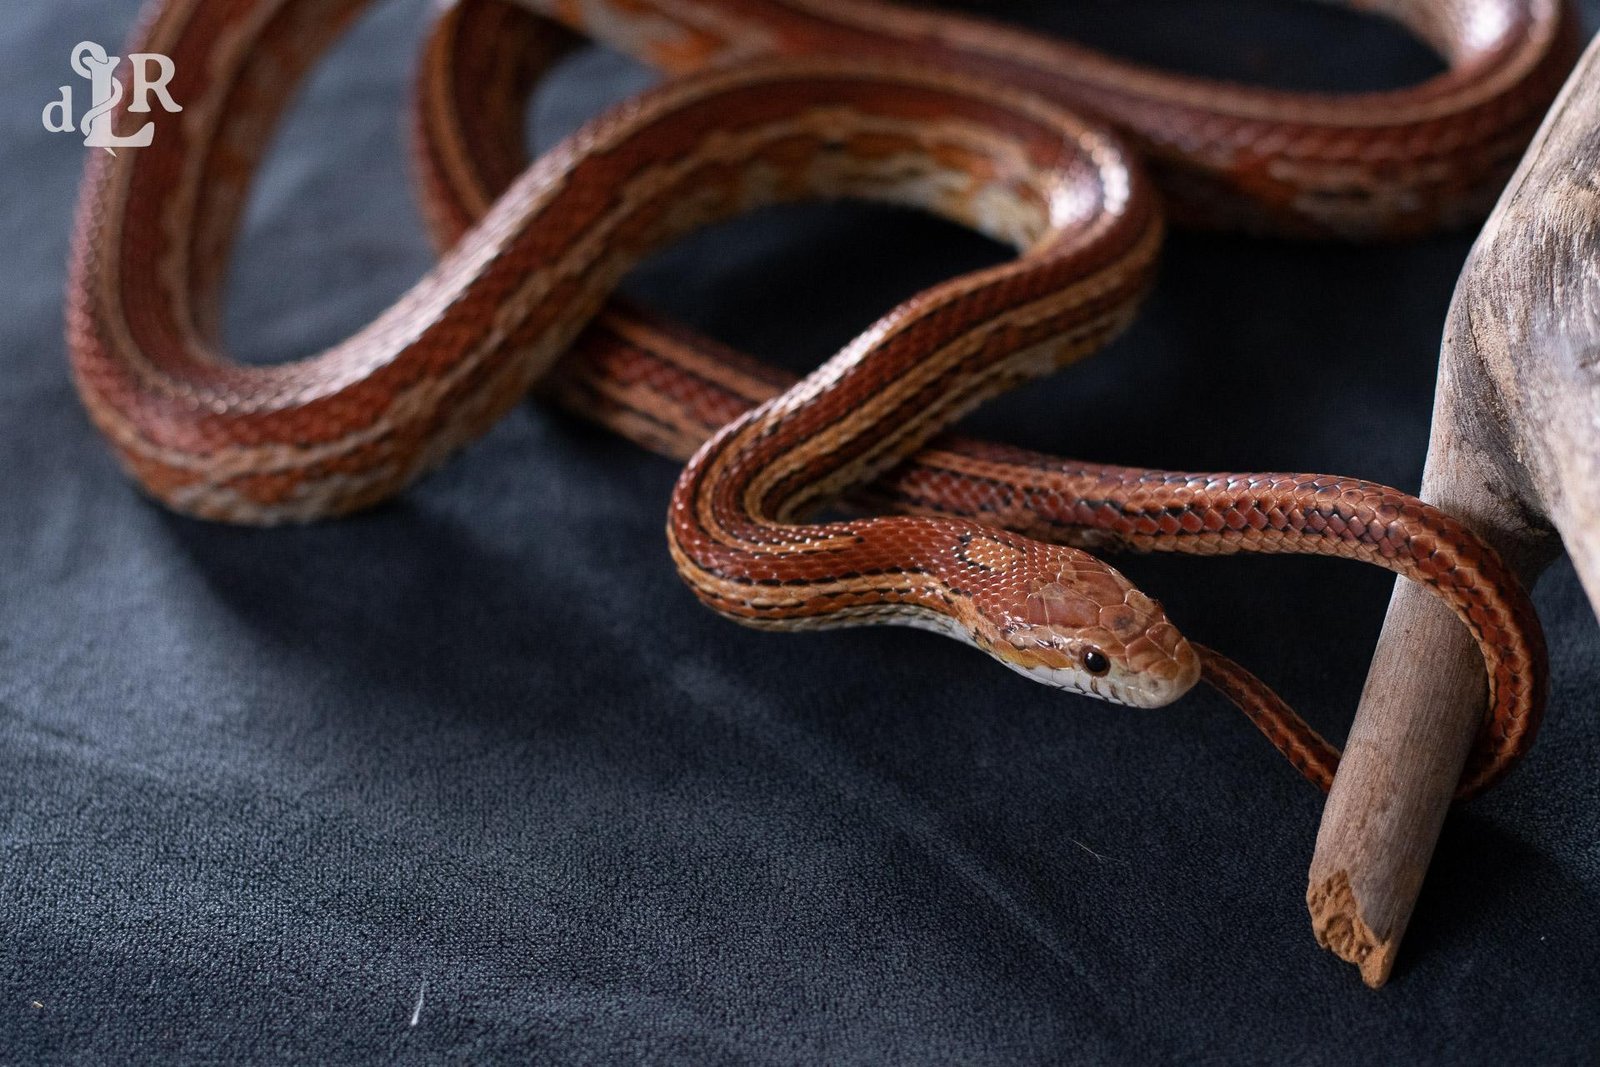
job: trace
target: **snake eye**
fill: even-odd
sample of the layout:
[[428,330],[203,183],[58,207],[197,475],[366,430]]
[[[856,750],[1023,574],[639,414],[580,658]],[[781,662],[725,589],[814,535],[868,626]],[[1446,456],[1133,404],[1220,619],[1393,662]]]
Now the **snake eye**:
[[1091,646],[1084,651],[1082,657],[1082,663],[1085,670],[1095,677],[1102,677],[1109,672],[1111,665],[1107,656],[1099,649]]

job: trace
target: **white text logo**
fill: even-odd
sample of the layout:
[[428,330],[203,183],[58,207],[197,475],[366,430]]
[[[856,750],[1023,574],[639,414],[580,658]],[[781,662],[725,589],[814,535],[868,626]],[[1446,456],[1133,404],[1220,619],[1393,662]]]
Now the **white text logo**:
[[[123,57],[109,55],[103,47],[93,42],[81,42],[71,53],[71,66],[76,73],[90,82],[92,104],[79,123],[75,122],[72,86],[60,86],[60,96],[44,108],[42,118],[46,130],[59,133],[82,130],[85,146],[105,149],[113,154],[119,147],[144,147],[150,145],[155,133],[154,122],[147,122],[132,134],[118,135],[112,131],[112,113],[125,94],[124,85],[113,76]],[[154,53],[134,53],[128,57],[132,72],[132,101],[127,109],[130,113],[145,114],[151,112],[150,97],[154,95],[164,110],[172,114],[182,110],[166,88],[176,73],[171,57]]]

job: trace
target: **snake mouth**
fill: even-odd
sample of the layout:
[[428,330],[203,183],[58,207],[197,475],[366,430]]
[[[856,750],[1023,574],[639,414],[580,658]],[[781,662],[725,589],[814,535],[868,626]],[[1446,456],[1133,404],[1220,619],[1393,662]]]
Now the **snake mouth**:
[[1014,626],[989,652],[1015,671],[1045,685],[1129,707],[1154,709],[1170,705],[1188,692],[1201,679],[1201,661],[1193,646],[1164,618],[1118,634],[1100,626],[1068,631],[1056,626]]
[[1104,674],[1093,674],[1082,667],[1079,657],[1062,655],[1057,648],[1032,649],[1025,652],[1014,647],[1004,648],[997,658],[1013,670],[1047,686],[1127,707],[1153,709],[1169,706],[1187,693],[1199,679],[1201,670],[1199,658],[1187,641],[1179,637],[1168,652],[1164,651],[1158,658],[1147,653],[1133,657],[1119,655],[1111,661],[1110,668]]

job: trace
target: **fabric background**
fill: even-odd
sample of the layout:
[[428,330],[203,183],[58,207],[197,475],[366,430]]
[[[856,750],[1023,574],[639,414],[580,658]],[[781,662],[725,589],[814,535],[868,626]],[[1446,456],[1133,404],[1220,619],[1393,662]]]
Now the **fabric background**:
[[[1570,567],[1558,563],[1536,589],[1551,645],[1554,694],[1541,742],[1509,783],[1450,818],[1392,984],[1376,994],[1312,941],[1302,897],[1321,801],[1238,715],[1205,690],[1162,712],[1131,712],[1044,690],[941,638],[903,630],[786,637],[745,631],[701,609],[671,571],[661,531],[674,465],[530,401],[439,473],[370,515],[303,528],[258,531],[189,522],[147,503],[117,471],[77,403],[65,369],[59,294],[82,146],[40,126],[79,39],[120,43],[136,14],[129,0],[27,0],[8,5],[0,49],[0,1062],[1088,1062],[1579,1062],[1600,1056],[1599,635]],[[1343,248],[1176,234],[1148,309],[1112,350],[981,412],[978,430],[1070,456],[1193,469],[1314,469],[1418,485],[1442,318],[1469,234],[1397,247]],[[400,115],[424,5],[401,0],[379,6],[323,68],[286,128],[249,216],[228,316],[229,341],[244,359],[290,359],[341,337],[398,295],[431,261],[412,203]],[[995,257],[987,243],[913,215],[854,207],[793,209],[722,228],[649,264],[632,288],[743,348],[803,369],[918,287]],[[1313,559],[1130,559],[1119,562],[1192,635],[1250,664],[1334,737],[1349,725],[1391,582],[1377,569]],[[1313,5],[1033,2],[1005,12],[1150,62],[1316,89],[1403,84],[1433,70],[1433,60],[1393,29]],[[626,61],[597,52],[567,67],[535,111],[545,141],[648,78]]]

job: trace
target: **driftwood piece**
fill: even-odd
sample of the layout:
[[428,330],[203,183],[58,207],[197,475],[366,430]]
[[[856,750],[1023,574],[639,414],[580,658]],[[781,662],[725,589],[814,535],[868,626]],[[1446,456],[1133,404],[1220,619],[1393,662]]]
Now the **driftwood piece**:
[[[1430,447],[1420,496],[1476,527],[1530,583],[1565,545],[1592,604],[1600,616],[1600,41],[1595,38],[1570,78],[1473,248],[1454,294],[1443,339]],[[1374,988],[1387,980],[1484,705],[1483,662],[1466,631],[1439,602],[1404,580],[1397,583],[1344,757],[1325,810],[1310,873],[1307,900],[1318,942],[1361,968],[1362,978]]]

